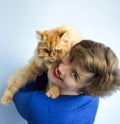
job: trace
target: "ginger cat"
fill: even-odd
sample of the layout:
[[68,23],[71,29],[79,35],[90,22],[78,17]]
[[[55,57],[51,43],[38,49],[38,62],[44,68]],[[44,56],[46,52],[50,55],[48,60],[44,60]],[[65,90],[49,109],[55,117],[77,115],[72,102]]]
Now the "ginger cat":
[[[13,76],[12,75],[8,81],[8,86],[4,93],[2,98],[1,99],[1,103],[5,105],[8,105],[12,100],[14,95],[21,87],[25,86],[28,82],[36,80],[37,76],[42,74],[42,72],[46,71],[50,68],[56,65],[59,60],[70,50],[73,45],[82,40],[82,38],[79,33],[70,27],[66,26],[62,27],[59,27],[55,29],[44,31],[43,32],[37,31],[37,33],[40,37],[40,42],[39,42],[35,51],[35,54],[30,61],[27,66],[20,68]],[[49,85],[47,90],[46,93],[47,96],[53,98],[55,98],[59,96],[59,87],[49,81],[48,85]]]

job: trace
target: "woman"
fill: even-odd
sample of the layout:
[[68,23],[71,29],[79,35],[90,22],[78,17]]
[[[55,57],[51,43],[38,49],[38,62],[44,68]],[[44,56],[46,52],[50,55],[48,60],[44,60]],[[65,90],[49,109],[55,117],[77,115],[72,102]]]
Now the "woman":
[[[15,94],[14,98],[14,102],[18,111],[28,122],[28,124],[74,124],[72,123],[79,124],[93,124],[96,114],[99,102],[99,96],[105,96],[110,94],[114,91],[119,88],[120,84],[120,74],[118,68],[118,62],[117,58],[113,52],[110,48],[103,45],[104,44],[97,43],[93,41],[88,40],[84,40],[74,46],[68,54],[64,56],[59,65],[53,68],[46,73],[39,77],[38,78],[35,83],[30,84],[23,88],[17,93]],[[47,76],[54,83],[60,87],[60,95],[58,98],[54,99],[49,98],[45,95],[44,91],[39,91],[44,89],[47,81]]]

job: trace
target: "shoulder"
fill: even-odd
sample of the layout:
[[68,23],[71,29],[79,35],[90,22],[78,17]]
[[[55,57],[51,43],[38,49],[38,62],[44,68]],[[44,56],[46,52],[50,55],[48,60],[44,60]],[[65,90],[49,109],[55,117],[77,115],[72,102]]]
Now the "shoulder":
[[85,104],[87,103],[90,104],[88,103],[93,104],[97,103],[98,105],[99,101],[99,97],[93,97],[89,95],[85,95],[87,96],[79,96],[77,100],[81,103],[79,104]]
[[45,93],[41,91],[37,92],[35,92],[33,96],[31,101],[35,101],[33,102],[39,101],[39,103],[48,103],[53,105],[57,105],[56,104],[61,106],[61,104],[64,108],[64,105],[73,106],[71,105],[76,106],[81,106],[86,105],[84,106],[91,105],[98,105],[99,103],[99,97],[93,97],[88,95],[84,96],[75,96],[69,95],[71,96],[67,95],[61,95],[57,98],[56,99],[52,99],[48,97],[47,97]]
[[[65,110],[63,115],[65,116],[63,117],[66,122],[66,117],[67,119],[67,123],[71,124],[74,123],[79,124],[77,123],[86,124],[90,124],[94,123],[94,121],[97,111],[99,103],[99,97],[83,96],[73,96],[75,97],[68,98],[68,101],[67,99],[68,102],[66,102],[61,110]],[[59,106],[60,108],[60,105]]]
[[78,96],[61,96],[62,101],[63,100],[67,100],[67,102],[68,102],[75,105],[80,105],[78,106],[82,105],[86,104],[84,105],[89,104],[98,104],[99,102],[99,97],[93,97],[89,95],[82,95]]

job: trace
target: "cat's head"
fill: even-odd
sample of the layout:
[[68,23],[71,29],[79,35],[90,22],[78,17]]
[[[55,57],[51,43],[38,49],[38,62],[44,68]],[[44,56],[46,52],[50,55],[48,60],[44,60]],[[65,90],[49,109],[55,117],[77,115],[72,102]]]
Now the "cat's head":
[[73,29],[69,27],[68,27],[64,26],[66,27],[61,27],[51,30],[40,32],[42,31],[37,31],[37,33],[40,37],[41,39],[39,43],[38,42],[37,51],[37,55],[41,57],[45,57],[43,58],[46,59],[46,61],[50,61],[53,62],[62,58],[71,48],[71,47],[77,43],[82,40],[82,39],[79,33]]

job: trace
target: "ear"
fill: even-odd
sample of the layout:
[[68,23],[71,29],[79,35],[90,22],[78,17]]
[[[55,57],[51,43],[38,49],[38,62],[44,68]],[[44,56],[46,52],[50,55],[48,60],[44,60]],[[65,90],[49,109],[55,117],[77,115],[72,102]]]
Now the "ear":
[[60,38],[64,35],[66,31],[62,30],[58,32],[60,33],[59,34]]
[[66,42],[70,40],[68,40],[69,38],[69,36],[67,35],[69,35],[67,31],[65,31],[61,36],[61,40]]
[[41,37],[42,39],[43,35],[43,32],[39,31],[36,31],[37,35]]

